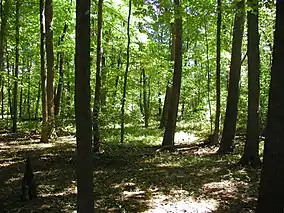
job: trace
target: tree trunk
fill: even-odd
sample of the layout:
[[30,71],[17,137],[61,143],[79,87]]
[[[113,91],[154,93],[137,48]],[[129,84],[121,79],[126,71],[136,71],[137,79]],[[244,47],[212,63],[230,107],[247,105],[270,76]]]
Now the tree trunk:
[[237,3],[236,15],[235,16],[233,35],[232,50],[230,72],[229,84],[227,100],[226,112],[222,137],[219,150],[218,151],[219,154],[225,154],[229,153],[233,151],[233,142],[235,134],[238,109],[237,110],[239,95],[239,85],[241,65],[241,52],[242,42],[244,27],[245,14],[244,5],[244,0]]
[[248,11],[247,17],[248,17],[248,75],[248,112],[247,131],[247,135],[244,152],[242,157],[239,163],[244,166],[249,165],[256,167],[260,165],[259,150],[259,136],[260,132],[259,121],[259,96],[260,92],[259,77],[260,69],[259,46],[258,19],[258,0],[248,0],[247,4],[249,8],[252,8],[252,10]]
[[76,124],[77,152],[77,163],[76,167],[77,183],[77,213],[94,213],[93,181],[92,160],[92,117],[90,107],[91,92],[90,91],[90,0],[80,1],[82,0],[77,0],[76,9],[76,39],[75,74],[75,102]]
[[35,111],[34,118],[37,119],[38,117],[38,112],[40,99],[41,89],[41,83],[39,80],[38,86],[37,101],[36,100]]
[[220,101],[221,89],[220,79],[221,59],[221,31],[222,17],[221,0],[217,0],[217,33],[216,38],[217,42],[216,43],[216,107],[215,120],[215,124],[213,136],[211,141],[209,142],[213,145],[218,144],[219,142],[219,135],[220,117],[221,105]]
[[128,15],[127,30],[128,41],[127,44],[127,58],[126,69],[124,75],[123,95],[122,99],[121,112],[121,141],[120,139],[121,144],[123,143],[124,139],[124,120],[125,108],[126,96],[127,84],[127,80],[129,68],[130,50],[130,26],[131,10],[132,2],[133,1],[129,0],[129,11]]
[[52,0],[46,0],[45,5],[45,25],[46,45],[46,49],[47,69],[47,102],[48,122],[48,136],[50,137],[53,131],[54,127],[54,84],[54,61],[53,40],[53,29],[52,25],[53,15],[53,11]]
[[29,66],[29,62],[28,64],[28,69],[27,67],[28,71],[28,93],[27,102],[27,106],[28,118],[31,119],[31,107],[30,96],[31,80],[30,76],[31,74],[31,66],[32,62]]
[[[2,73],[4,70],[4,55],[5,37],[7,22],[8,15],[9,9],[9,5],[10,1],[5,1],[3,6],[3,1],[1,0],[1,9],[0,14],[1,21],[0,36],[0,85],[3,85],[2,81],[3,79]],[[0,102],[2,100],[1,98]]]
[[142,68],[142,72],[143,84],[143,102],[144,118],[144,125],[147,129],[148,128],[149,122],[149,111],[148,107],[147,94],[147,81],[146,77],[145,70],[146,69]]
[[182,20],[180,12],[180,6],[181,8],[180,1],[178,0],[174,0],[175,8],[175,43],[174,47],[175,46],[174,50],[175,50],[174,64],[174,68],[173,83],[172,90],[170,98],[170,103],[169,107],[168,118],[162,144],[163,146],[167,146],[172,147],[174,144],[174,137],[176,126],[176,120],[178,111],[178,107],[180,94],[181,81],[182,65]]
[[101,89],[101,75],[102,47],[102,20],[102,14],[103,0],[99,0],[98,3],[98,20],[97,27],[98,25],[97,32],[97,49],[96,70],[96,78],[95,97],[93,111],[93,129],[94,133],[93,138],[93,152],[99,152],[100,135],[99,122],[100,101]]
[[15,70],[14,77],[15,77],[13,93],[13,122],[12,131],[14,134],[17,130],[17,112],[18,114],[17,106],[17,102],[18,94],[17,96],[18,86],[18,81],[19,63],[19,20],[20,16],[19,12],[20,8],[20,4],[19,0],[17,0],[16,3],[16,24],[15,22],[16,28],[16,47],[15,54],[16,52],[15,59]]
[[10,69],[9,58],[7,54],[6,55],[7,64],[6,62],[7,69],[8,77],[7,83],[8,97],[9,113],[12,118],[12,116],[13,112],[12,107],[11,92],[10,85]]
[[213,125],[212,116],[211,104],[210,95],[210,69],[209,52],[209,47],[207,31],[207,27],[205,24],[205,32],[206,48],[207,65],[207,96],[209,109],[210,129],[210,137],[212,134]]
[[172,88],[169,84],[169,81],[166,89],[166,93],[163,107],[161,118],[159,128],[161,129],[166,127],[169,109],[171,93],[172,93]]
[[[58,54],[59,60],[59,76],[58,85],[55,97],[54,98],[54,114],[56,118],[59,114],[60,106],[60,102],[62,93],[63,79],[63,68],[64,58],[64,54],[63,52],[59,52]],[[58,46],[60,46],[64,40],[64,38],[65,38],[68,26],[67,23],[65,23],[62,35],[61,36],[58,43]]]
[[45,52],[44,47],[45,35],[44,28],[45,30],[44,17],[44,8],[45,0],[40,0],[40,48],[41,68],[41,84],[42,104],[42,123],[41,138],[41,142],[47,143],[48,141],[48,123],[47,125],[48,119],[47,104],[46,85],[46,79],[45,60]]
[[284,2],[278,0],[276,3],[276,21],[274,38],[273,59],[271,73],[271,77],[269,99],[267,133],[264,148],[263,167],[260,180],[260,188],[256,211],[258,213],[262,213],[273,212],[277,213],[283,212],[284,206],[283,199],[284,201],[284,163],[284,145],[283,141],[284,135],[284,95],[283,97],[284,85],[283,83],[284,79],[283,65],[284,51]]
[[20,100],[19,105],[19,118],[21,121],[22,117],[23,112],[22,114],[23,108],[23,85],[21,80],[20,94],[20,98],[19,102]]

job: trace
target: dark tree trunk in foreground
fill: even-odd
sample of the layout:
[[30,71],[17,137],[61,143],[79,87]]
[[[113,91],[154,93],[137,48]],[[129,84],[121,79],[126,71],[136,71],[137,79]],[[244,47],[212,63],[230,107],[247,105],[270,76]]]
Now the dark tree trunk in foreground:
[[259,80],[260,65],[259,50],[259,44],[258,21],[258,0],[248,0],[248,6],[253,9],[248,12],[248,66],[248,112],[247,131],[247,135],[245,147],[243,155],[240,161],[240,165],[250,165],[256,167],[260,165],[259,150],[259,136],[260,132],[259,125],[259,95],[260,91]]
[[265,142],[263,164],[260,181],[260,189],[256,212],[259,213],[266,213],[270,212],[277,213],[282,213],[284,208],[284,155],[284,109],[284,98],[283,94],[284,88],[284,69],[283,65],[284,51],[284,2],[279,0],[276,2],[276,22],[274,38],[273,58],[271,74],[268,114],[267,135]]
[[124,139],[124,120],[125,108],[126,96],[127,84],[127,80],[129,68],[130,50],[130,24],[131,10],[132,4],[131,0],[129,0],[129,11],[128,15],[127,30],[128,41],[127,46],[127,60],[126,69],[124,75],[123,95],[122,99],[121,112],[121,138],[120,142],[123,143]]
[[102,14],[103,0],[99,0],[98,3],[98,18],[97,27],[98,25],[97,32],[97,49],[96,70],[96,78],[95,97],[93,111],[93,129],[94,133],[93,138],[93,152],[99,152],[100,135],[99,124],[99,113],[100,109],[101,83],[101,76],[102,48]]
[[44,20],[44,8],[45,0],[40,0],[40,46],[41,74],[41,84],[42,104],[42,120],[41,137],[40,141],[45,143],[48,142],[48,130],[47,119],[48,121],[47,104],[46,85],[46,79],[45,60],[45,53],[44,44],[45,36],[44,31],[45,27]]
[[235,17],[233,35],[232,50],[230,70],[229,86],[228,91],[226,111],[224,125],[220,147],[218,151],[219,154],[225,154],[229,153],[233,151],[233,142],[235,134],[236,128],[236,124],[238,109],[237,110],[239,95],[239,85],[241,65],[241,53],[242,42],[244,27],[245,13],[244,6],[244,2],[243,0],[239,2],[238,1],[237,5]]
[[47,102],[48,122],[48,136],[50,137],[53,131],[54,127],[54,75],[54,61],[53,40],[53,29],[52,25],[53,15],[53,5],[52,0],[46,0],[45,5],[45,24],[46,44],[47,74]]
[[215,122],[215,126],[213,136],[211,141],[209,142],[213,145],[218,144],[219,142],[219,134],[220,118],[221,98],[220,100],[221,90],[220,78],[221,60],[221,31],[222,17],[221,0],[217,0],[217,30],[216,41],[217,39],[216,46],[216,107]]
[[17,96],[18,90],[18,81],[19,63],[19,21],[20,13],[19,15],[20,5],[19,0],[17,0],[16,3],[16,24],[15,22],[16,28],[16,47],[15,54],[16,52],[15,61],[15,69],[14,74],[15,80],[14,80],[13,99],[13,121],[12,132],[14,132],[14,134],[17,130],[17,112],[18,114],[17,106],[17,102],[18,94]]
[[92,127],[90,103],[91,96],[90,93],[90,0],[77,0],[76,9],[76,47],[75,70],[75,106],[76,120],[77,160],[76,170],[77,180],[77,213],[94,213],[93,186],[92,161]]
[[164,146],[168,146],[170,147],[174,145],[174,136],[176,127],[176,123],[180,93],[181,82],[182,64],[182,19],[180,13],[180,2],[179,0],[175,0],[174,2],[175,6],[175,16],[176,14],[175,23],[175,49],[174,66],[173,83],[172,90],[170,98],[170,103],[167,122],[162,144]]

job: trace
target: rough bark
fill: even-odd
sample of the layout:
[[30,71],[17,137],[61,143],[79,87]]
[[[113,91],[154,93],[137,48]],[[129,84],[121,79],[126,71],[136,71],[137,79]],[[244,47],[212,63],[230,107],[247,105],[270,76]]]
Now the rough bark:
[[129,69],[130,53],[130,24],[131,12],[132,2],[133,1],[129,0],[129,11],[128,15],[127,30],[127,35],[128,39],[127,46],[127,60],[126,67],[124,75],[123,95],[122,97],[121,114],[121,138],[120,142],[123,143],[124,139],[124,123],[125,105],[126,99],[127,81],[128,73]]
[[283,83],[284,79],[283,63],[284,53],[284,2],[278,0],[276,3],[276,21],[274,37],[273,59],[272,64],[269,97],[268,117],[267,128],[267,135],[264,147],[263,168],[261,173],[260,184],[260,188],[256,211],[258,213],[265,213],[269,212],[282,213],[284,208],[284,181],[284,145],[283,141],[284,135],[284,95],[283,97],[284,85]]
[[92,160],[92,121],[90,105],[91,94],[90,93],[90,0],[80,1],[82,0],[77,0],[76,9],[76,45],[75,68],[75,108],[76,120],[77,160],[76,170],[77,180],[77,213],[94,213],[93,181]]
[[235,134],[238,109],[237,110],[239,95],[239,85],[241,65],[241,52],[242,42],[244,27],[245,14],[244,9],[244,0],[237,2],[237,7],[235,17],[233,35],[232,50],[231,59],[229,84],[227,100],[226,112],[222,137],[219,150],[218,149],[219,154],[225,154],[233,152],[233,142]]
[[103,0],[99,0],[98,3],[98,9],[97,38],[97,49],[96,70],[96,78],[95,97],[93,111],[93,129],[94,133],[93,138],[93,152],[99,152],[100,135],[99,122],[99,117],[101,94],[101,74],[102,50],[102,22],[103,22],[102,18]]
[[170,147],[174,145],[174,136],[176,127],[176,123],[180,93],[181,82],[182,64],[182,19],[180,13],[180,1],[178,0],[174,0],[175,8],[175,44],[174,51],[175,49],[174,66],[173,83],[172,90],[170,100],[169,112],[168,113],[168,118],[162,144],[164,146],[168,146]]
[[240,164],[246,166],[251,166],[256,167],[260,165],[259,150],[259,136],[260,132],[259,115],[259,105],[260,85],[259,78],[260,68],[259,45],[258,19],[258,0],[248,0],[247,3],[252,10],[248,11],[247,17],[248,19],[248,110],[247,133],[245,147],[243,155],[240,161]]

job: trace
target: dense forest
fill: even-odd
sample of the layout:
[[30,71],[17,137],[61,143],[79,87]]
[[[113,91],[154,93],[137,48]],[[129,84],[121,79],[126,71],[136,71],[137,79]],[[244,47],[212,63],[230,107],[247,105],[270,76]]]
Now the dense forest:
[[284,65],[284,1],[234,0],[143,0],[68,0],[0,0],[0,212],[77,212],[81,213],[98,212],[232,212],[282,213],[284,208],[284,95]]

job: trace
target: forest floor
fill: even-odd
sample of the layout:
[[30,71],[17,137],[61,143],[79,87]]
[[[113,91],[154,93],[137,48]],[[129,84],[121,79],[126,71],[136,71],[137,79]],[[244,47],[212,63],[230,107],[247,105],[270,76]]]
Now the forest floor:
[[[148,140],[157,140],[156,136],[161,139],[162,133],[154,129],[136,129],[136,141],[131,134],[132,141],[120,146],[116,143],[104,142],[103,147],[103,152],[93,156],[94,186],[94,197],[96,212],[143,212],[147,213],[180,212],[190,212],[203,213],[207,212],[226,213],[254,212],[256,204],[259,179],[259,169],[242,168],[235,165],[239,160],[242,149],[243,139],[237,140],[235,153],[225,156],[216,155],[217,147],[200,146],[200,139],[194,135],[183,131],[178,132],[176,136],[177,145],[173,151],[162,151],[159,146],[151,145]],[[3,132],[0,136],[0,212],[7,213],[42,212],[76,212],[76,198],[75,153],[76,141],[74,136],[68,136],[60,137],[47,144],[40,143],[38,134],[24,133],[12,134]],[[24,168],[24,158],[30,155],[37,185],[39,198],[29,201],[20,201],[20,181],[23,176]]]

